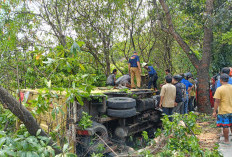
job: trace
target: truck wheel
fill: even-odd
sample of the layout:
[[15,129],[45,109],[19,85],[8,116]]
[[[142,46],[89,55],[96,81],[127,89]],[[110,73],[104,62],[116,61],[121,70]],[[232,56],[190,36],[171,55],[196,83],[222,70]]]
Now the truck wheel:
[[107,109],[107,115],[111,116],[111,117],[126,118],[131,117],[135,115],[136,115],[136,109],[134,108],[130,108],[132,109],[125,109],[121,110],[113,109]]
[[132,108],[136,106],[136,100],[131,98],[125,97],[112,97],[114,98],[109,98],[107,101],[107,105],[109,108],[118,109],[125,109]]
[[[92,127],[88,128],[88,130],[92,132],[95,135],[91,136],[86,136],[81,138],[81,142],[83,143],[83,148],[84,146],[85,150],[89,152],[90,154],[94,152],[98,152],[100,148],[101,147],[105,145],[103,141],[101,140],[102,138],[107,144],[108,138],[108,134],[107,130],[105,126],[99,123],[95,122],[94,121]],[[100,135],[101,139],[99,137]]]

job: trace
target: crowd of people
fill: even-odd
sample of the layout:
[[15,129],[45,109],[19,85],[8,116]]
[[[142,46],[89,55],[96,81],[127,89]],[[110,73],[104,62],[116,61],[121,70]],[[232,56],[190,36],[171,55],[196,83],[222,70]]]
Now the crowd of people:
[[[165,80],[166,84],[161,84],[161,95],[160,108],[162,108],[165,114],[170,115],[172,115],[174,111],[175,112],[182,114],[184,114],[194,110],[193,101],[195,97],[195,82],[192,78],[192,74],[188,73],[176,75],[172,77],[172,76],[169,69],[166,69],[165,72],[166,75]],[[107,85],[116,86],[121,86],[128,87],[132,89],[137,88],[141,88],[141,67],[147,70],[148,76],[148,84],[146,88],[151,89],[153,85],[153,90],[157,91],[157,83],[158,75],[156,71],[153,66],[146,64],[148,63],[142,63],[140,66],[140,61],[137,52],[133,52],[133,55],[129,58],[128,67],[129,73],[120,77],[116,80],[117,69],[113,70],[112,74],[108,76],[107,81]],[[135,78],[136,80],[136,85],[135,82]]]
[[[165,84],[161,84],[160,100],[159,107],[162,108],[164,114],[171,115],[174,113],[185,114],[191,111],[194,111],[194,105],[193,101],[196,96],[196,80],[194,80],[192,74],[188,72],[184,74],[179,74],[172,76],[169,69],[165,70],[166,75],[165,80]],[[224,141],[221,141],[225,144],[230,144],[229,139],[229,127],[232,133],[232,68],[226,67],[221,70],[221,74],[214,78],[210,90],[211,102],[213,109],[213,116],[217,118],[217,126],[223,128]],[[116,80],[117,69],[114,69],[111,75],[107,79],[107,85],[115,86],[115,85],[128,87],[133,89],[136,88],[141,88],[141,69],[139,57],[137,52],[133,52],[133,55],[129,59],[128,66],[129,74],[124,75]],[[157,92],[157,83],[158,76],[156,71],[153,67],[148,65],[147,63],[143,63],[142,67],[148,71],[148,77],[149,79],[147,88],[149,89],[153,86]],[[169,120],[172,121],[172,117],[169,115]],[[136,86],[134,80],[136,78]]]
[[178,74],[173,76],[169,73],[168,72],[165,78],[165,84],[161,87],[160,98],[160,102],[159,107],[162,108],[163,112],[167,115],[171,115],[174,113],[185,114],[189,112],[194,110],[194,107],[193,100],[195,97],[195,92],[196,85],[195,81],[192,77],[192,73]]

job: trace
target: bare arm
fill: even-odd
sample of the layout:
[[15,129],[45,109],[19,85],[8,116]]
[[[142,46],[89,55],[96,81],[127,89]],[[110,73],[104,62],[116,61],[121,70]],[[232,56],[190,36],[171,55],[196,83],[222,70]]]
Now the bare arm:
[[213,116],[214,117],[216,117],[217,113],[216,112],[218,108],[218,107],[220,104],[220,99],[215,99],[214,107]]
[[[178,103],[175,101],[174,104],[175,108],[176,107]],[[175,99],[176,101],[176,96]]]
[[162,104],[164,96],[161,96],[160,99],[159,107],[162,108]]
[[188,88],[188,93],[190,93],[192,89],[194,86],[195,85],[191,85],[193,86]]

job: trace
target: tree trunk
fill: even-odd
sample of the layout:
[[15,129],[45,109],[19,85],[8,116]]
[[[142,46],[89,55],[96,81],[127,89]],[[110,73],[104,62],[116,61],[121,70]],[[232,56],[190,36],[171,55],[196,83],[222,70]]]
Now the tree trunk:
[[[171,34],[181,47],[186,54],[197,71],[198,83],[198,97],[197,95],[198,101],[198,107],[199,111],[207,113],[209,113],[212,111],[210,107],[209,100],[209,67],[211,58],[211,47],[213,35],[211,25],[211,20],[210,18],[212,14],[213,10],[213,4],[214,0],[206,0],[206,21],[204,27],[204,35],[203,50],[202,59],[200,60],[196,57],[195,53],[191,50],[189,46],[183,39],[175,30],[173,25],[172,20],[168,6],[165,1],[166,0],[159,0],[160,3],[166,15],[166,19],[168,24],[168,28],[164,28],[164,27],[161,23],[161,29],[165,32]],[[155,6],[156,8],[156,0],[152,0]]]
[[214,0],[207,0],[206,3],[206,13],[208,17],[205,18],[207,18],[204,27],[204,32],[203,49],[202,60],[201,58],[200,64],[199,66],[195,66],[195,67],[197,70],[198,78],[199,82],[198,87],[198,94],[197,96],[199,100],[198,101],[198,107],[199,111],[209,113],[213,112],[210,106],[209,95],[209,79],[210,81],[209,74],[209,69],[211,57],[212,39],[213,39],[212,26],[210,21],[211,21],[209,17],[211,17],[213,10],[213,4]]
[[110,38],[106,39],[105,35],[103,38],[103,42],[104,50],[102,51],[104,51],[106,66],[106,76],[109,76],[110,74],[110,45],[109,47],[110,43],[109,39]]
[[113,56],[114,58],[113,51],[111,55],[111,60],[115,67],[120,71],[122,75],[124,75],[123,71],[120,69],[121,68],[117,66],[116,61],[115,63]]
[[105,55],[106,63],[106,75],[109,76],[110,74],[110,57],[109,50],[107,50],[106,54],[105,52],[106,57]]
[[205,67],[201,67],[197,69],[198,86],[197,89],[197,97],[198,111],[200,112],[211,113],[212,111],[209,101],[209,73],[208,75],[209,68]]
[[[36,121],[36,120],[28,110],[15,99],[12,95],[8,93],[8,91],[1,86],[0,87],[0,101],[1,103],[6,105],[10,111],[22,121],[30,134],[34,136],[36,136],[37,131],[40,129],[41,129],[40,137],[41,136],[45,136],[48,137],[44,130],[42,130],[37,122]],[[51,140],[50,139],[49,145],[52,146],[55,151],[56,154],[58,154],[62,153],[62,151],[54,146],[54,142]]]

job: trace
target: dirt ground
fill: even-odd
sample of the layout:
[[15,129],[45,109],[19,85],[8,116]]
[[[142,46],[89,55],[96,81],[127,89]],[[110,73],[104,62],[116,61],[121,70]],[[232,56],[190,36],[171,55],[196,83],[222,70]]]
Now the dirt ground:
[[[200,143],[201,148],[205,149],[212,150],[217,146],[220,140],[221,128],[217,128],[216,125],[216,119],[215,119],[208,115],[204,115],[200,114],[197,116],[199,117],[197,121],[197,125],[199,126],[199,130],[201,130],[200,134],[198,134],[196,135],[199,140],[199,145]],[[154,155],[160,151],[162,151],[162,147],[164,147],[165,143],[165,142],[159,145],[160,149],[156,149],[156,151],[154,151]]]
[[212,150],[218,143],[220,139],[220,137],[221,129],[216,127],[216,120],[208,116],[209,117],[205,117],[204,121],[200,120],[199,119],[197,124],[201,127],[201,132],[199,135],[195,135],[198,137],[199,141],[200,144],[202,148]]

